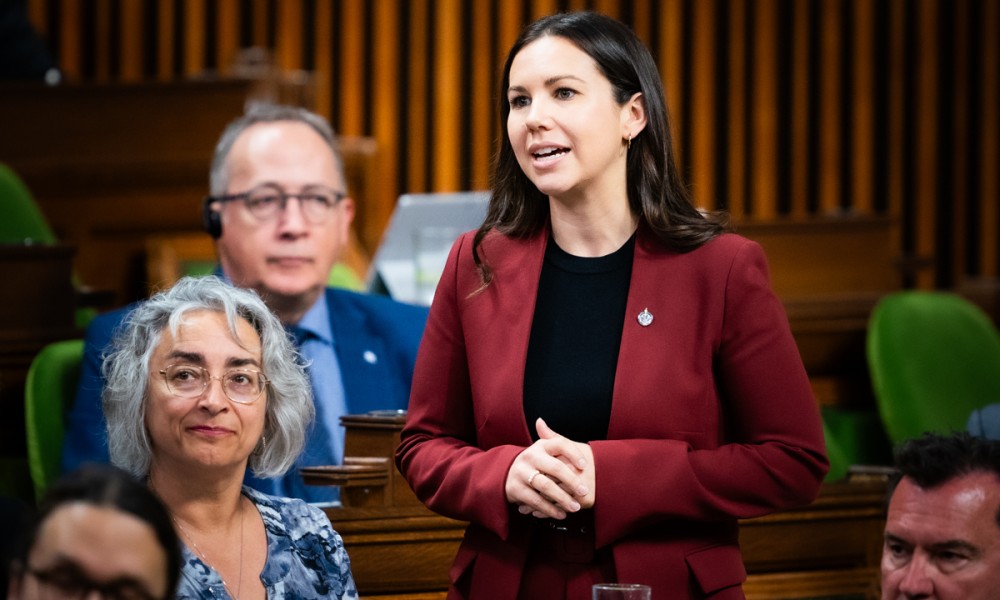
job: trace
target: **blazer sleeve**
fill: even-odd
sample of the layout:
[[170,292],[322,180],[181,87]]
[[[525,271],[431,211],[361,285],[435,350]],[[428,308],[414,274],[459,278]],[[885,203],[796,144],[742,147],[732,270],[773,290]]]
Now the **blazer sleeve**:
[[[595,522],[598,546],[606,545],[649,524],[675,519],[714,521],[751,517],[808,503],[814,499],[828,467],[818,408],[782,305],[770,288],[766,259],[759,244],[738,238],[742,242],[732,256],[728,271],[723,274],[721,329],[704,335],[718,335],[713,347],[712,366],[723,419],[719,445],[699,448],[677,439],[623,439],[591,442],[595,458],[596,480]],[[642,393],[656,394],[658,390],[650,389]]]
[[474,422],[474,407],[460,306],[461,300],[458,283],[460,271],[471,277],[474,268],[463,245],[471,243],[471,236],[465,235],[453,246],[437,289],[417,357],[407,419],[396,454],[396,463],[419,499],[435,512],[452,518],[474,522],[506,539],[509,531],[509,509],[504,488],[507,473],[511,463],[524,446],[502,445],[484,449],[477,447],[477,434]]
[[102,406],[102,396],[104,380],[101,370],[104,354],[109,348],[113,334],[128,312],[123,309],[99,315],[88,326],[85,336],[83,361],[81,367],[81,374],[74,403],[67,415],[61,460],[61,466],[64,473],[73,470],[87,462],[109,463],[110,459],[108,451],[106,427]]

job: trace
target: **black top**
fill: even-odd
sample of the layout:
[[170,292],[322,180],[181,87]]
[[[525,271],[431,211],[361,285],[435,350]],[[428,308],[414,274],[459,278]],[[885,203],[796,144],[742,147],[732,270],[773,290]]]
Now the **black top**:
[[607,439],[615,377],[632,267],[635,238],[634,234],[620,249],[607,256],[592,258],[577,257],[566,253],[550,237],[546,249],[527,354],[524,383],[524,409],[531,437],[536,440],[535,421],[540,416],[556,432],[577,442]]

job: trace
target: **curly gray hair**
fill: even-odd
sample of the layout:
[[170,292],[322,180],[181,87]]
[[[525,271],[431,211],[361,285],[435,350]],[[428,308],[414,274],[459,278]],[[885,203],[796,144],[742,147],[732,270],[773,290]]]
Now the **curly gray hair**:
[[106,382],[102,399],[107,423],[109,452],[112,463],[139,477],[147,476],[152,456],[152,448],[145,422],[150,376],[149,362],[166,329],[176,333],[186,313],[204,310],[226,314],[231,333],[236,336],[238,319],[246,320],[260,336],[262,347],[262,368],[268,379],[264,434],[266,441],[261,450],[250,455],[249,466],[257,477],[274,477],[287,471],[303,449],[306,431],[315,414],[310,383],[291,340],[279,321],[254,291],[232,286],[213,276],[197,278],[184,277],[168,290],[156,294],[133,310],[116,334],[102,367]]

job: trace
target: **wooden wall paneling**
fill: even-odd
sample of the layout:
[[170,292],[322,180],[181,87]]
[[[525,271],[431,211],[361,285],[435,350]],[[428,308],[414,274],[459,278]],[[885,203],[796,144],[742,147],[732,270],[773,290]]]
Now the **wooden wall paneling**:
[[715,111],[716,88],[715,43],[714,34],[716,27],[717,9],[715,0],[703,0],[692,5],[691,53],[694,64],[691,70],[690,146],[691,150],[690,165],[692,195],[696,206],[710,210],[719,206],[715,185],[715,168],[717,164],[715,141],[716,122]]
[[743,217],[747,196],[746,177],[748,126],[746,116],[747,80],[745,67],[747,47],[746,25],[747,11],[746,0],[729,0],[729,29],[727,33],[730,43],[728,61],[728,106],[727,117],[728,121],[727,152],[727,208],[733,219],[738,221]]
[[971,29],[968,22],[969,12],[969,0],[953,0],[950,10],[953,11],[951,61],[943,67],[943,73],[949,73],[952,79],[951,86],[950,127],[943,127],[940,149],[944,149],[944,160],[949,162],[950,178],[950,190],[946,191],[951,209],[951,238],[954,242],[951,246],[951,263],[949,270],[952,274],[951,286],[959,286],[966,278],[966,261],[970,251],[975,251],[969,245],[972,239],[967,231],[969,210],[975,201],[968,197],[969,188],[966,176],[968,164],[969,122],[968,102],[970,81],[968,75],[969,51]]
[[559,6],[557,0],[532,0],[531,13],[531,20],[533,21],[545,16],[553,14],[559,11]]
[[111,64],[112,60],[111,51],[111,0],[96,0],[94,7],[94,52],[95,56],[94,67],[94,79],[99,83],[108,83],[111,79]]
[[160,0],[157,4],[157,59],[157,79],[161,81],[169,81],[173,79],[174,63],[174,51],[175,11],[173,2]]
[[850,0],[853,14],[851,25],[853,31],[852,64],[852,118],[848,125],[852,130],[851,161],[851,207],[855,213],[866,215],[873,214],[874,170],[874,98],[875,94],[874,49],[875,32],[874,5],[870,0]]
[[938,66],[937,62],[938,42],[936,35],[938,24],[938,3],[933,0],[918,0],[908,5],[910,9],[917,11],[917,55],[908,58],[917,62],[919,75],[916,87],[916,121],[913,125],[916,139],[914,172],[915,180],[915,252],[918,259],[926,257],[932,259],[933,264],[931,268],[919,270],[916,274],[916,284],[919,289],[934,289],[937,276],[937,261],[935,255],[935,226],[937,215],[936,207],[938,176],[937,151],[940,140],[937,124],[937,110]]
[[[496,47],[497,61],[495,78],[498,82],[503,68],[503,64],[511,47],[519,36],[524,24],[525,17],[523,11],[522,4],[518,2],[498,2],[499,7]],[[497,90],[500,95],[505,96],[506,92],[502,90]]]
[[62,0],[60,15],[59,30],[60,40],[58,62],[64,77],[69,81],[77,81],[83,78],[82,67],[82,33],[79,26],[83,21],[83,13],[82,0]]
[[820,120],[819,139],[814,142],[819,144],[818,205],[820,214],[833,214],[838,211],[843,194],[841,165],[841,135],[844,124],[841,122],[842,90],[840,83],[840,44],[843,37],[841,33],[842,22],[841,13],[844,0],[821,0],[820,67],[822,73],[818,107]]
[[594,5],[594,10],[619,19],[621,18],[621,8],[624,3],[619,0],[595,0]]
[[252,17],[251,24],[252,46],[264,48],[268,47],[268,31],[271,18],[269,7],[269,0],[251,0],[251,11]]
[[335,93],[336,103],[333,110],[339,113],[340,134],[344,135],[357,136],[364,135],[365,89],[365,4],[365,0],[342,0],[341,5],[340,42],[335,52],[339,53],[341,69],[336,84],[339,88]]
[[282,0],[277,6],[276,24],[278,32],[275,41],[275,56],[277,67],[286,72],[300,70],[303,66],[303,46],[302,41],[304,40],[302,0]]
[[119,31],[117,35],[121,41],[119,80],[126,82],[136,82],[143,79],[143,71],[145,52],[145,48],[143,43],[145,6],[142,2],[126,2],[119,3],[120,13]]
[[648,47],[651,46],[653,39],[652,26],[653,28],[652,15],[651,0],[634,0],[632,4],[633,17],[632,22],[632,27],[636,34]]
[[240,48],[240,23],[241,15],[240,4],[238,0],[217,0],[215,37],[216,35],[215,58],[218,72],[223,75],[230,74],[237,54]]
[[400,192],[428,192],[429,186],[425,169],[430,137],[430,132],[426,117],[431,89],[429,80],[425,75],[428,71],[428,61],[433,60],[427,53],[430,29],[430,4],[428,0],[411,0],[409,7],[408,37],[410,41],[407,51],[409,60],[407,65],[409,89],[407,100],[407,129],[403,134],[406,140],[407,168],[405,186]]
[[432,102],[433,110],[431,115],[432,127],[432,189],[445,192],[459,190],[461,155],[461,130],[465,108],[463,100],[466,83],[463,78],[461,56],[463,51],[462,38],[462,13],[466,8],[461,0],[437,0],[434,4],[434,68]]
[[815,109],[810,102],[810,86],[812,78],[810,59],[813,48],[810,35],[810,16],[816,8],[811,2],[793,2],[791,6],[792,11],[791,70],[786,76],[791,77],[791,122],[791,140],[789,174],[791,216],[795,218],[803,218],[809,213],[809,182],[812,175],[810,171],[809,149],[816,141],[810,134],[809,120],[811,111]]
[[[374,69],[373,74],[375,91],[371,100],[373,116],[373,134],[377,142],[380,173],[397,173],[399,168],[399,139],[400,125],[398,103],[402,97],[400,86],[400,57],[407,55],[405,49],[400,47],[400,30],[404,25],[398,15],[396,0],[377,0],[374,6]],[[372,256],[376,251],[385,226],[389,221],[396,198],[396,179],[392,177],[382,177],[375,197],[364,199],[366,205],[361,207],[363,218],[358,227],[363,244]]]
[[754,218],[769,219],[777,216],[777,145],[778,137],[777,126],[777,69],[778,9],[776,0],[759,0],[753,3],[754,57],[751,74],[752,80],[752,97],[751,139],[749,147],[751,154],[750,168],[752,213]]
[[659,54],[656,58],[664,84],[675,155],[681,169],[686,158],[683,156],[681,140],[686,133],[682,126],[685,107],[683,103],[683,59],[683,14],[684,4],[683,0],[663,0],[660,7],[659,35],[661,39]]
[[497,100],[496,81],[499,68],[492,52],[491,25],[492,16],[487,2],[472,2],[470,9],[472,13],[472,66],[470,86],[472,90],[470,107],[472,128],[470,143],[471,163],[470,188],[476,190],[486,190],[489,186],[489,175],[490,159],[494,146],[494,109]]
[[[907,0],[890,0],[888,22],[888,74],[887,99],[888,111],[887,173],[886,189],[888,194],[887,203],[888,214],[894,219],[902,221],[904,200],[904,154],[905,112],[904,108],[905,94],[905,33],[904,12]],[[898,259],[903,259],[903,231],[902,226],[891,229],[891,246],[899,251]]]
[[[337,35],[333,27],[333,11],[332,2],[328,0],[321,0],[315,3],[315,11],[314,34],[315,38],[313,59],[315,86],[315,106],[313,110],[331,120],[335,94],[333,76],[334,41]],[[390,40],[376,40],[380,43],[386,43]]]
[[191,76],[200,74],[205,71],[206,23],[206,9],[205,0],[185,0],[184,9],[184,27],[182,34],[184,51],[182,61],[184,75]]
[[37,32],[43,37],[49,37],[48,22],[48,17],[49,13],[48,6],[48,0],[28,0],[27,5],[27,10],[29,21]]
[[1000,204],[1000,116],[996,107],[1000,106],[1000,38],[997,34],[1000,29],[1000,2],[982,2],[981,7],[982,12],[977,31],[983,52],[980,73],[976,74],[979,84],[981,115],[979,124],[980,130],[980,145],[979,156],[973,158],[978,167],[981,215],[979,224],[982,243],[981,252],[980,275],[986,278],[1000,278]]

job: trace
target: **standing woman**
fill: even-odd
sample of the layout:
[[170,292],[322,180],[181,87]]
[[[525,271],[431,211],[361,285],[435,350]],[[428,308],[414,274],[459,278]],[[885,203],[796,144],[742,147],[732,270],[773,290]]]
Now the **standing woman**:
[[345,548],[323,511],[300,500],[266,495],[242,485],[248,465],[259,478],[284,474],[300,453],[314,410],[307,377],[281,324],[255,292],[231,286],[214,277],[186,278],[136,307],[117,336],[103,367],[107,384],[103,396],[111,462],[144,480],[167,507],[185,549],[177,598],[281,599],[358,598]]
[[484,225],[456,241],[436,294],[418,357],[407,421],[396,462],[416,493],[432,510],[470,523],[451,571],[451,598],[589,598],[592,583],[612,581],[651,584],[654,598],[741,598],[746,573],[739,554],[737,521],[813,501],[828,466],[817,406],[780,302],[770,288],[765,255],[756,243],[725,232],[719,219],[693,209],[674,164],[661,80],[648,50],[624,24],[593,12],[549,16],[529,25],[509,52],[502,74],[500,107],[502,138],[493,176],[493,192]]

